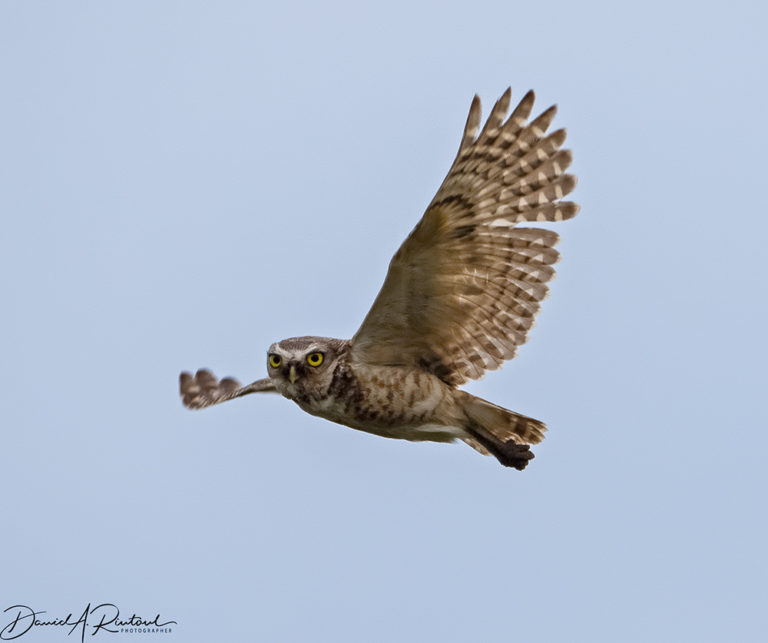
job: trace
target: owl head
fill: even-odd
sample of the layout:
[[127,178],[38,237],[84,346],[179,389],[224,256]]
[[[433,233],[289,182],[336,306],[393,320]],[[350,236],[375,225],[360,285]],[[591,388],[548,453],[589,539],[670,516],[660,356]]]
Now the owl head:
[[285,339],[269,346],[267,356],[268,374],[278,391],[286,397],[296,400],[324,395],[331,383],[335,366],[347,343],[342,340],[321,337],[308,336]]

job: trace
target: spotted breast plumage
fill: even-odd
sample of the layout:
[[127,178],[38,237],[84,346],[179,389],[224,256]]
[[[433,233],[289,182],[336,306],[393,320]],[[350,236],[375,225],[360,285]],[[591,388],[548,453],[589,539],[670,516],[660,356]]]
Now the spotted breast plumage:
[[556,112],[554,105],[529,122],[535,96],[530,90],[507,117],[512,94],[509,88],[495,104],[482,130],[480,99],[474,96],[457,157],[423,217],[393,257],[384,284],[360,328],[351,340],[307,336],[276,341],[267,351],[268,377],[243,386],[232,378],[216,379],[208,370],[180,374],[180,391],[184,405],[195,410],[255,392],[277,392],[297,403],[304,411],[340,424],[385,437],[417,441],[449,442],[460,439],[482,454],[495,456],[501,464],[523,470],[533,455],[529,445],[542,441],[546,427],[542,422],[501,407],[459,389],[458,385],[480,377],[515,356],[518,347],[525,342],[554,273],[553,265],[558,259],[556,232],[524,224],[568,220],[578,213],[578,205],[561,199],[576,187],[575,176],[565,173],[571,162],[571,152],[561,149],[567,135],[563,129],[546,134]]

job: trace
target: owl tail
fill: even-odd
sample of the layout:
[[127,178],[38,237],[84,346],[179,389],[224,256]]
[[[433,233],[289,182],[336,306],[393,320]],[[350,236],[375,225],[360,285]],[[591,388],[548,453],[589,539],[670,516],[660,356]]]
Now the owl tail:
[[495,456],[502,465],[522,470],[534,456],[528,445],[542,442],[546,428],[543,422],[508,410],[464,392],[463,400],[463,408],[466,419],[465,429],[470,437],[463,440],[482,454]]

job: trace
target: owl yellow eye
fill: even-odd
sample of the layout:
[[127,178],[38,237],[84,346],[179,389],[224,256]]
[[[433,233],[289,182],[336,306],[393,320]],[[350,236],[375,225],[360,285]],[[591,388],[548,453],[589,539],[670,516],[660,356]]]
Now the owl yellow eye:
[[280,366],[282,361],[280,356],[275,354],[270,354],[269,357],[268,362],[269,360],[269,365],[274,368],[278,368]]
[[310,353],[307,357],[307,361],[310,366],[316,367],[323,363],[324,354],[320,352]]

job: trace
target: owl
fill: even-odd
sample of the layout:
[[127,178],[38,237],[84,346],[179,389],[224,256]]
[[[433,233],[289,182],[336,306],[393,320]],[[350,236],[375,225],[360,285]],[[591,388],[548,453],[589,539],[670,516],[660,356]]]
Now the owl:
[[461,390],[459,386],[503,365],[525,341],[555,272],[557,233],[526,223],[557,222],[575,217],[580,207],[563,199],[577,185],[575,176],[565,173],[572,161],[571,151],[561,149],[567,135],[563,129],[546,134],[557,110],[554,105],[529,122],[535,95],[530,90],[508,116],[512,92],[508,88],[492,109],[481,130],[481,100],[474,96],[455,161],[423,216],[391,260],[383,286],[356,334],[348,340],[311,336],[284,339],[269,346],[266,358],[267,377],[242,386],[233,378],[216,379],[208,370],[180,374],[180,391],[184,406],[195,410],[253,393],[274,392],[291,400],[308,413],[359,430],[389,438],[439,442],[463,441],[481,454],[494,456],[502,465],[522,470],[534,456],[529,447],[542,441],[546,428],[543,422],[506,409]]

